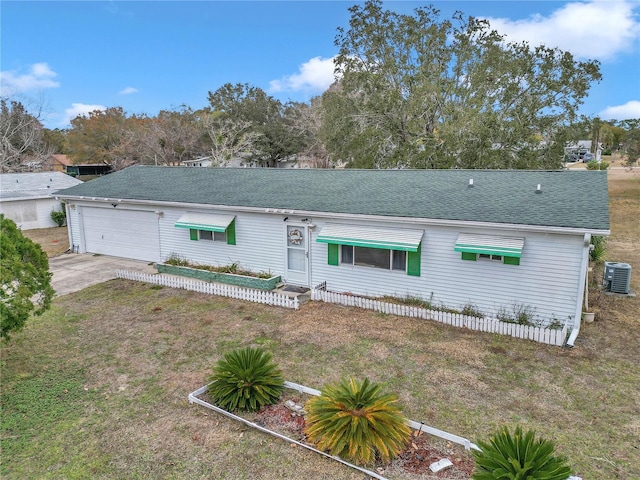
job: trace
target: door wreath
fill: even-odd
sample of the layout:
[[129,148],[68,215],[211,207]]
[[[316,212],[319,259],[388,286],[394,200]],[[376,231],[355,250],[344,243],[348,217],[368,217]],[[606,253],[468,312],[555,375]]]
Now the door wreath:
[[301,245],[303,236],[302,237],[302,233],[299,229],[295,228],[288,232],[288,240],[291,245]]

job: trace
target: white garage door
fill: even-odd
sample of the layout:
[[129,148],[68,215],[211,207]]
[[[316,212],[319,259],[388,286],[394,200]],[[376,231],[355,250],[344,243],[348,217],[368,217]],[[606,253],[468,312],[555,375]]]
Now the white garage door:
[[150,261],[160,261],[160,249],[158,219],[155,212],[108,208],[90,208],[84,207],[81,212],[84,231],[86,252]]

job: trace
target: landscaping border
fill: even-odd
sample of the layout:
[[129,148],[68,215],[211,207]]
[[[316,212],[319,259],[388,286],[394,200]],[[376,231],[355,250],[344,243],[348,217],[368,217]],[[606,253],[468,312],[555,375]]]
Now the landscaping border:
[[346,461],[339,457],[328,454],[302,442],[296,440],[264,427],[236,415],[198,398],[198,396],[206,392],[208,384],[187,395],[190,404],[195,403],[205,407],[258,430],[309,450],[336,461],[376,479],[381,480],[390,480],[370,470],[369,470]]
[[158,263],[155,266],[159,273],[163,273],[193,278],[204,281],[223,283],[248,288],[263,290],[273,290],[281,281],[281,276],[275,276],[268,278],[260,278],[244,275],[217,272],[189,267]]
[[[264,432],[291,443],[298,445],[328,458],[330,458],[379,480],[390,480],[370,470],[369,470],[346,461],[339,457],[328,454],[302,442],[295,440],[245,419],[209,403],[197,397],[207,391],[208,385],[201,387],[193,392],[189,393],[188,398],[190,404],[197,404],[210,409],[258,430]],[[471,442],[467,439],[426,425],[422,422],[417,422],[409,420],[408,424],[412,429],[445,439],[463,446],[468,450],[473,449],[480,450],[478,446]],[[284,381],[284,387],[288,389],[315,396],[321,395],[321,391],[288,381]]]
[[141,272],[124,270],[116,270],[116,277],[124,279],[148,283],[214,295],[222,296],[264,304],[294,309],[299,309],[300,301],[295,297],[290,297],[282,293],[241,287],[233,285],[214,283],[203,281],[185,277],[159,274],[149,274]]

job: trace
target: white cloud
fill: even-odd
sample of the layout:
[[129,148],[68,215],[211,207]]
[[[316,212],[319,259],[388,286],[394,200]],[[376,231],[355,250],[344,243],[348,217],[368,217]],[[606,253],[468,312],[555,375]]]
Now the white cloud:
[[636,100],[632,100],[622,105],[614,106],[609,106],[599,113],[599,117],[606,120],[610,120],[614,119],[618,120],[635,119],[640,118],[640,101]]
[[60,86],[60,82],[53,79],[58,75],[49,66],[48,64],[43,62],[34,64],[30,66],[27,73],[21,73],[15,70],[0,72],[0,90],[3,95],[8,95],[48,88],[55,88]]
[[505,35],[509,41],[526,41],[533,46],[542,44],[551,48],[556,47],[571,52],[576,58],[606,60],[619,53],[631,49],[640,37],[640,23],[636,20],[633,10],[637,4],[630,1],[617,1],[593,0],[589,2],[579,2],[567,3],[547,17],[537,14],[525,20],[513,20],[502,18],[488,18],[492,28]]
[[127,95],[137,93],[139,92],[139,90],[133,87],[127,87],[125,88],[118,93],[122,95]]
[[304,91],[321,93],[327,89],[334,81],[334,67],[333,58],[324,59],[318,56],[300,65],[299,72],[270,82],[270,92],[293,91]]
[[70,124],[70,121],[75,118],[79,115],[87,116],[89,113],[97,110],[102,111],[106,110],[106,106],[102,105],[89,104],[77,103],[72,103],[71,108],[65,109],[65,113],[63,121],[63,124],[66,125]]

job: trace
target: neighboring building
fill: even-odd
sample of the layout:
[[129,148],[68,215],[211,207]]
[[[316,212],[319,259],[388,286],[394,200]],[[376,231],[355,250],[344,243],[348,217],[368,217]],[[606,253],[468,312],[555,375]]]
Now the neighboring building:
[[210,158],[211,157],[201,157],[196,159],[184,161],[182,162],[183,166],[188,167],[210,167],[212,166],[212,162]]
[[[301,156],[294,155],[286,159],[282,160],[276,163],[274,168],[316,168],[318,163],[316,160]],[[235,156],[218,167],[231,168],[257,168],[261,167],[260,162],[251,159],[247,156]],[[214,165],[210,157],[202,157],[192,160],[183,161],[182,165],[186,167],[210,167]]]
[[61,210],[61,202],[52,197],[59,190],[83,183],[70,176],[60,172],[37,172],[31,173],[0,174],[0,212],[17,224],[18,228],[25,230],[58,226],[51,218],[51,212]]
[[105,163],[91,163],[87,164],[75,164],[67,166],[66,170],[68,174],[76,176],[100,176],[105,175],[111,173],[112,169],[112,165]]
[[460,310],[467,305],[493,318],[503,311],[526,308],[544,324],[558,322],[579,325],[591,235],[609,235],[607,172],[585,171],[378,170],[250,169],[207,168],[203,169],[135,166],[58,193],[68,203],[70,244],[80,251],[160,262],[176,254],[194,263],[221,265],[236,263],[247,269],[280,275],[290,284],[311,287],[325,281],[329,290],[371,296],[419,297],[436,305]]
[[340,163],[332,165],[331,166],[327,160],[320,159],[312,156],[297,154],[290,157],[277,163],[275,168],[298,168],[302,169],[323,168],[344,168],[344,164]]
[[68,167],[72,165],[72,161],[67,155],[59,154],[51,154],[41,165],[42,171],[62,172],[66,172]]
[[596,147],[592,150],[592,140],[580,140],[576,141],[568,142],[565,148],[565,156],[573,155],[579,161],[583,161],[585,154],[592,153],[594,156],[596,161],[600,161],[603,149],[602,143],[598,143]]

